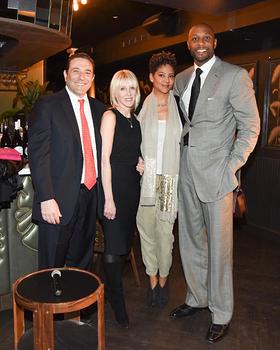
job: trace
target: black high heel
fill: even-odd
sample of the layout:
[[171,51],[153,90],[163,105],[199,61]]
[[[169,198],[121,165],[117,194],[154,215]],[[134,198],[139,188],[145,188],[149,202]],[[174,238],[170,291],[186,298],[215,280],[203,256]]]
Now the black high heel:
[[114,312],[116,321],[119,327],[124,328],[129,328],[129,321],[126,309],[125,300],[123,291],[122,276],[122,271],[124,263],[124,257],[116,255],[104,254],[104,260],[105,282],[105,292],[109,302]]

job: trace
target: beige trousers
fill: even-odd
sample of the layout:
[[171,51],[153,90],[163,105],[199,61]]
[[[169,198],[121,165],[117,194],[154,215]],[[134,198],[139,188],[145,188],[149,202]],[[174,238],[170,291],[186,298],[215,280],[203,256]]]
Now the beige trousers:
[[142,256],[143,261],[146,268],[146,273],[150,276],[155,276],[158,272],[161,277],[167,277],[172,263],[172,254],[174,238],[173,233],[173,224],[159,219],[156,214],[156,206],[139,206],[136,220],[137,222],[137,226],[140,236]]

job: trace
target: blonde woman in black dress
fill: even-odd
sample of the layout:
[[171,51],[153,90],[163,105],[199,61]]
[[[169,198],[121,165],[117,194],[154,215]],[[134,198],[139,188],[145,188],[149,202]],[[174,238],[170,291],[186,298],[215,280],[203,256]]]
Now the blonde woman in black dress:
[[140,193],[140,175],[137,166],[140,154],[141,135],[140,126],[134,115],[134,111],[138,104],[140,99],[140,94],[138,82],[136,76],[130,70],[122,70],[115,73],[112,79],[110,87],[110,99],[112,108],[105,112],[102,118],[101,125],[102,147],[102,181],[105,197],[103,227],[105,242],[104,267],[105,271],[105,289],[107,297],[114,311],[116,320],[119,325],[126,328],[130,325],[126,309],[122,283],[122,270],[125,259],[131,248],[132,240],[136,223],[136,216]]

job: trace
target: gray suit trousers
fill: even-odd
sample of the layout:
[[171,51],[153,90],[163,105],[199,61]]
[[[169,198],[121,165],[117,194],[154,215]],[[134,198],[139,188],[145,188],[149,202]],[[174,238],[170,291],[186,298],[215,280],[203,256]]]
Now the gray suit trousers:
[[185,146],[182,152],[179,182],[179,241],[180,251],[184,272],[188,287],[186,299],[186,304],[195,307],[208,307],[212,314],[212,322],[216,324],[226,324],[230,322],[233,311],[233,292],[232,269],[233,231],[232,191],[217,201],[205,203],[201,201],[198,196],[193,182],[191,165],[188,158],[189,146]]

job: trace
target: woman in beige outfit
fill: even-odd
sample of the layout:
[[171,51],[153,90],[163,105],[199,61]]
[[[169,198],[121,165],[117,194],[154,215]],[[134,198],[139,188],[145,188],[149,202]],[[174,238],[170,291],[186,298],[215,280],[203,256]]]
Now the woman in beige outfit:
[[150,80],[153,84],[153,90],[146,98],[138,117],[141,126],[142,138],[141,150],[144,161],[144,172],[142,180],[140,203],[137,215],[137,225],[140,235],[142,256],[150,282],[147,297],[147,306],[164,306],[168,300],[167,279],[172,262],[173,236],[173,227],[177,212],[177,187],[179,167],[181,131],[182,127],[175,99],[172,92],[175,74],[174,70],[176,63],[175,56],[169,52],[163,52],[152,55],[149,64]]

